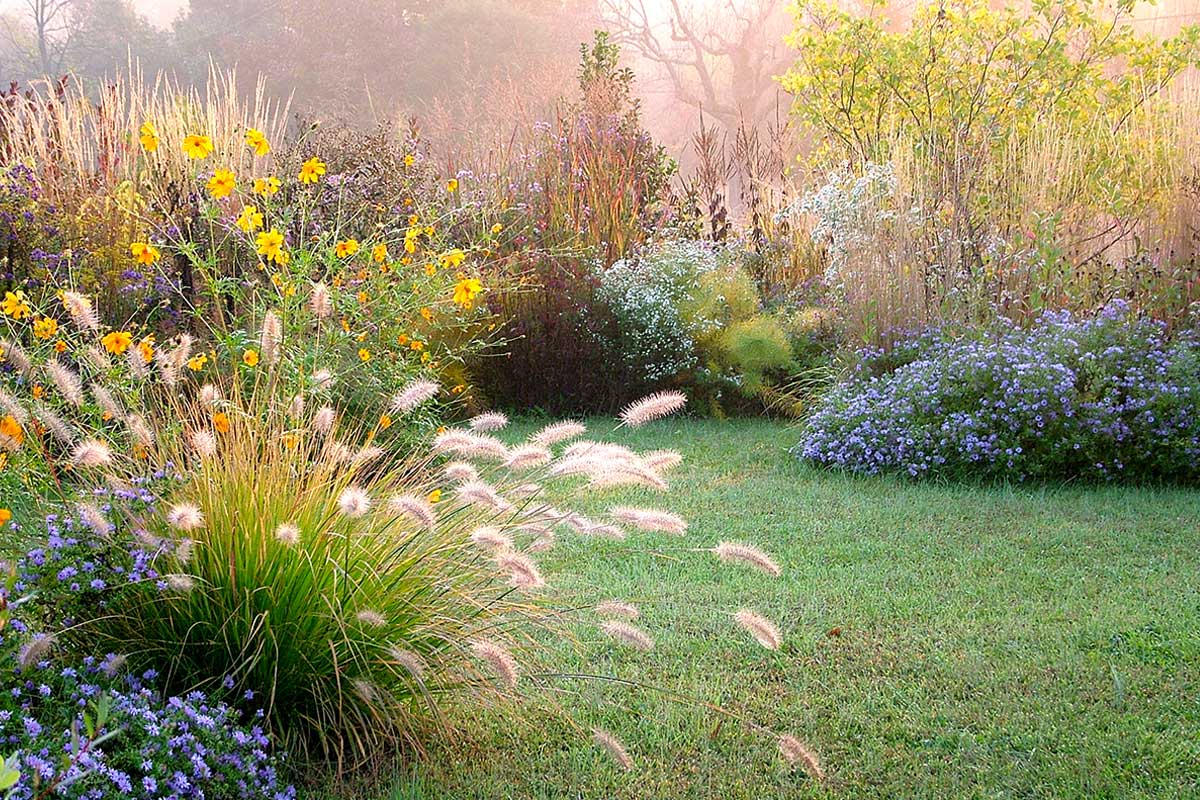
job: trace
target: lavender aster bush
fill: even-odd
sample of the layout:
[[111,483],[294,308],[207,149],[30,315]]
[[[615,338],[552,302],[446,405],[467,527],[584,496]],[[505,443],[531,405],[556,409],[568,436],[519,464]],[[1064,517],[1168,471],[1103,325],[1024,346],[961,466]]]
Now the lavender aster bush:
[[[183,798],[290,800],[296,792],[279,777],[278,764],[258,711],[247,716],[236,707],[200,692],[166,698],[155,690],[156,671],[133,675],[124,670],[124,658],[114,654],[101,657],[79,653],[72,636],[73,616],[83,606],[102,607],[113,592],[136,583],[166,586],[155,565],[173,546],[149,536],[136,525],[137,514],[154,509],[152,483],[113,491],[99,490],[85,503],[79,516],[52,514],[46,517],[44,541],[4,568],[0,592],[0,750],[0,790],[14,800],[41,798]],[[240,696],[238,706],[253,705],[254,696]],[[113,513],[113,503],[119,503],[124,517]]]
[[796,454],[818,464],[871,474],[900,470],[916,477],[933,474],[970,475],[1016,478],[1164,479],[1191,482],[1200,477],[1200,345],[1192,332],[1169,335],[1161,323],[1133,316],[1122,302],[1111,303],[1093,318],[1076,318],[1066,312],[1049,313],[1027,330],[1005,323],[980,331],[937,330],[904,342],[890,352],[862,351],[857,369],[830,393],[810,420]]

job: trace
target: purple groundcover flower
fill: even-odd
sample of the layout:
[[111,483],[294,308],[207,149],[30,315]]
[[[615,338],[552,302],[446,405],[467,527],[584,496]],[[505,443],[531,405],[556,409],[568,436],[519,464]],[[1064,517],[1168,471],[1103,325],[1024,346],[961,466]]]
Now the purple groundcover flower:
[[197,690],[184,696],[164,697],[154,689],[157,672],[130,673],[122,656],[78,653],[72,645],[72,615],[83,605],[103,607],[108,593],[132,582],[158,582],[157,564],[174,546],[137,530],[111,507],[118,502],[126,512],[151,511],[156,503],[151,480],[121,491],[96,490],[90,500],[90,513],[47,515],[42,542],[11,565],[0,564],[0,623],[0,678],[0,759],[21,776],[6,798],[25,800],[42,797],[100,800],[109,798],[227,800],[293,800],[296,791],[278,774],[282,756],[274,750],[264,729],[262,711],[242,711],[254,698],[249,694],[236,698],[238,707]]
[[811,419],[794,453],[818,464],[872,474],[893,470],[911,475],[960,474],[1026,479],[1036,478],[1159,479],[1190,482],[1200,479],[1200,346],[1192,332],[1169,336],[1161,323],[1134,317],[1124,303],[1112,302],[1092,318],[1076,319],[1066,312],[1049,312],[1028,330],[1005,322],[981,331],[933,330],[897,345],[892,351],[863,350],[854,373],[830,392]]

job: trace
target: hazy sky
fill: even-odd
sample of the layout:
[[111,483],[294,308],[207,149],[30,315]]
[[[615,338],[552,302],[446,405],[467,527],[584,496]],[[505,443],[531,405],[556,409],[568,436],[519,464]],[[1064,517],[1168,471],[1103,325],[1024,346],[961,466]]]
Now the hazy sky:
[[179,10],[187,5],[188,0],[133,0],[133,5],[153,23],[161,27],[168,27],[176,16]]

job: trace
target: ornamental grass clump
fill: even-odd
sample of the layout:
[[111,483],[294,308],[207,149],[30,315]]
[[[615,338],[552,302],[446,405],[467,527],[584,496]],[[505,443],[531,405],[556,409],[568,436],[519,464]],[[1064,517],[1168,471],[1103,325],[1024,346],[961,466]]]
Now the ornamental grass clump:
[[[575,616],[603,647],[626,647],[633,658],[654,648],[659,619],[616,598],[565,607],[543,555],[563,537],[636,541],[636,553],[660,547],[702,558],[706,552],[776,578],[784,568],[752,545],[723,542],[712,548],[676,544],[689,533],[686,520],[659,507],[614,506],[604,516],[587,517],[568,507],[573,499],[631,485],[670,497],[666,475],[682,458],[672,451],[644,453],[589,437],[579,422],[557,422],[512,445],[498,435],[508,422],[501,414],[480,415],[425,440],[392,438],[374,419],[341,412],[324,369],[296,356],[305,344],[267,314],[258,349],[213,349],[207,370],[184,369],[191,343],[162,344],[149,359],[130,337],[110,341],[100,364],[72,363],[89,393],[78,406],[71,397],[77,381],[68,379],[51,400],[72,433],[71,444],[58,443],[49,425],[37,422],[37,403],[23,374],[4,396],[6,445],[26,474],[44,470],[64,498],[85,498],[78,516],[89,521],[93,545],[130,577],[71,607],[73,624],[56,639],[64,653],[115,653],[136,671],[156,670],[167,692],[253,698],[273,739],[304,760],[359,767],[381,753],[418,749],[427,738],[448,733],[452,709],[496,704],[514,717],[550,708],[570,714],[562,686],[587,677],[556,672],[552,661],[557,637],[580,642]],[[440,393],[437,382],[422,376],[375,399],[401,423]],[[661,392],[630,405],[615,428],[643,426],[682,409],[688,399],[679,392]],[[133,557],[109,538],[114,529],[132,531],[141,556]],[[758,638],[778,647],[784,635],[762,618],[754,619]],[[732,710],[705,705],[759,733],[774,734]],[[106,487],[116,490],[105,507],[91,507]],[[28,373],[44,374],[41,357],[29,359]],[[637,763],[621,745],[623,767]],[[535,692],[548,702],[526,703]]]

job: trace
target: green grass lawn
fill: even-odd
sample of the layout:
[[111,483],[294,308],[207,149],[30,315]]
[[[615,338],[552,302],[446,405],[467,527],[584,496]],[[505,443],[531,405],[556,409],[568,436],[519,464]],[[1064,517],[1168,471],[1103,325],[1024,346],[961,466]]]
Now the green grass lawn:
[[[519,720],[469,707],[455,712],[466,731],[459,742],[436,746],[381,796],[399,798],[716,798],[897,797],[1200,797],[1200,492],[1118,488],[980,488],[855,478],[807,469],[785,453],[796,434],[773,422],[669,420],[612,437],[637,448],[677,447],[686,457],[667,499],[633,491],[610,494],[593,511],[617,501],[661,504],[685,515],[692,522],[686,544],[707,548],[726,538],[759,544],[785,567],[781,580],[723,565],[663,534],[636,534],[624,543],[561,539],[540,562],[563,596],[592,602],[611,597],[636,602],[658,646],[647,654],[613,648],[589,623],[577,626],[578,644],[562,647],[562,668],[679,689],[696,700],[724,706],[777,731],[794,733],[820,753],[829,773],[824,785],[782,767],[773,742],[696,705],[669,700],[651,691],[596,681],[560,684],[573,693],[563,700],[585,729],[598,723],[625,739],[638,765],[632,773],[619,771],[561,718]],[[729,614],[748,605],[777,621],[787,641],[778,654],[757,647],[734,625]]]

